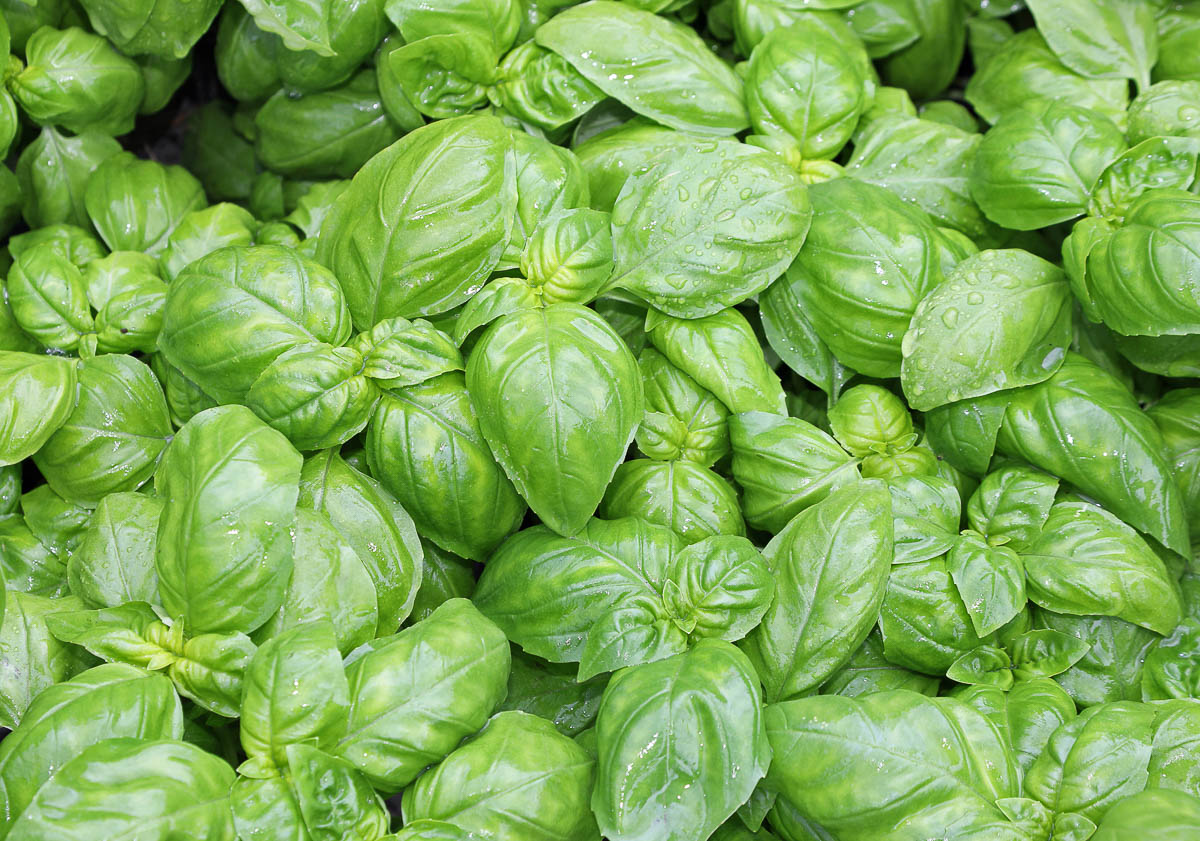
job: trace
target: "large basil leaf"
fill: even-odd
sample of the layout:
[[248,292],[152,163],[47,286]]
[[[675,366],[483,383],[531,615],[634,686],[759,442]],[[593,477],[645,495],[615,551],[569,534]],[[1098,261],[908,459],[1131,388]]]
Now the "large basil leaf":
[[815,426],[803,420],[755,411],[732,415],[729,420],[730,438],[733,450],[732,472],[743,493],[743,508],[747,521],[751,526],[778,533],[800,512],[828,496],[834,490],[858,479],[858,462],[842,449],[835,440]]
[[797,696],[821,684],[845,663],[866,638],[877,617],[892,560],[892,520],[889,494],[883,483],[869,481],[855,483],[832,493],[823,501],[800,513],[769,543],[764,553],[777,580],[776,596],[761,624],[743,646],[764,682],[767,701],[775,701]]
[[1089,78],[1122,78],[1135,80],[1140,91],[1150,85],[1150,71],[1158,59],[1158,34],[1152,6],[1119,0],[1031,0],[1027,3],[1040,31],[1056,54],[1067,66]]
[[70,677],[96,661],[84,659],[87,653],[61,642],[52,635],[46,625],[46,617],[55,613],[80,609],[83,605],[77,597],[49,598],[9,589],[5,594],[5,605],[0,633],[0,725],[15,730],[32,701],[44,690]]
[[362,430],[367,423],[379,394],[378,389],[364,374],[365,361],[354,348],[335,348],[325,344],[300,344],[284,352],[268,365],[250,387],[245,402],[259,417],[286,436],[297,449],[307,451],[339,446]]
[[519,311],[495,321],[472,352],[468,362],[466,382],[485,439],[518,491],[543,521],[562,534],[578,533],[596,509],[618,465],[622,461],[644,412],[641,379],[634,357],[619,336],[594,311],[572,304],[557,304],[547,308]]
[[1131,795],[1113,806],[1098,825],[1097,830],[1091,841],[1123,841],[1128,838],[1138,838],[1147,841],[1187,841],[1200,831],[1200,798],[1184,792],[1152,790]]
[[1041,535],[1023,555],[1030,599],[1048,610],[1075,615],[1112,615],[1162,634],[1169,634],[1180,621],[1182,613],[1177,591],[1159,556],[1134,530],[1109,513],[1087,502],[1062,501],[1051,508]]
[[1004,740],[986,717],[960,701],[899,690],[854,699],[837,696],[816,696],[769,706],[766,713],[768,737],[776,754],[768,780],[807,817],[820,823],[843,841],[893,841],[932,837],[987,838],[991,841],[1023,841],[1029,837],[1006,819],[995,801],[1018,794],[1016,770]]
[[350,708],[345,733],[330,750],[353,764],[380,790],[394,793],[413,781],[424,768],[450,753],[462,738],[478,730],[502,701],[506,692],[510,661],[510,647],[502,632],[465,599],[451,599],[436,609],[428,618],[378,643],[348,666]]
[[52,488],[63,497],[83,504],[96,504],[108,493],[134,490],[150,479],[172,431],[166,403],[161,387],[148,366],[128,355],[105,355],[79,363],[77,397],[74,410],[34,456],[34,461]]
[[712,315],[765,289],[792,262],[804,241],[811,217],[806,190],[799,176],[773,154],[731,141],[720,140],[693,146],[643,172],[633,172],[625,182],[613,208],[612,225],[616,264],[610,284],[630,290],[667,314],[687,318]]
[[414,108],[429,117],[443,119],[467,114],[486,101],[488,88],[495,78],[496,60],[486,40],[467,31],[448,34],[432,35],[387,52],[388,73]]
[[615,474],[598,512],[605,520],[633,516],[672,529],[688,543],[694,543],[717,534],[744,535],[745,527],[737,495],[730,483],[711,470],[686,461],[657,461],[649,459],[636,459],[620,465]]
[[326,619],[296,626],[268,640],[256,652],[246,669],[239,723],[241,744],[249,759],[239,767],[239,774],[261,777],[271,776],[287,766],[286,747],[291,744],[308,743],[326,749],[344,733],[349,705],[349,691],[331,623]]
[[299,505],[325,515],[347,544],[351,546],[373,581],[378,605],[378,633],[383,636],[393,633],[411,610],[422,576],[422,547],[411,518],[393,496],[377,482],[349,465],[336,452],[328,450],[305,461],[301,476]]
[[1050,739],[1044,752],[1033,762],[1024,779],[1024,790],[1055,812],[1075,812],[1098,822],[1112,804],[1145,788],[1148,776],[1154,712],[1152,707],[1134,703],[1116,703],[1089,708],[1059,728]]
[[641,114],[676,129],[710,135],[732,135],[748,127],[748,118],[743,99],[742,83],[732,69],[711,52],[694,31],[678,23],[612,0],[593,0],[558,14],[536,30],[537,43],[559,54],[602,91]]
[[302,343],[322,342],[337,346],[343,344],[351,332],[350,318],[338,279],[330,271],[286,247],[274,245],[223,248],[189,265],[169,286],[158,347],[169,362],[219,402],[244,402],[249,389],[273,360],[286,351]]
[[947,276],[947,282],[936,288],[918,304],[902,344],[901,382],[912,409],[924,411],[962,399],[1044,381],[1061,365],[1071,338],[1071,297],[1067,279],[1060,269],[1036,256],[1017,249],[988,250],[963,260]]
[[556,662],[573,662],[595,658],[594,652],[605,654],[600,668],[588,669],[581,663],[581,678],[624,665],[661,659],[685,650],[688,635],[671,620],[661,596],[669,562],[685,543],[671,530],[633,517],[614,521],[591,519],[578,534],[564,538],[542,525],[520,531],[501,545],[486,564],[473,597],[474,603],[528,653]]
[[1004,739],[1013,757],[1019,777],[1023,777],[1030,767],[1045,751],[1047,743],[1060,726],[1074,719],[1076,712],[1074,700],[1051,678],[1042,677],[1017,682],[1009,692],[986,686],[972,686],[956,693],[955,697],[973,707],[990,719]]
[[94,321],[86,298],[85,283],[80,269],[67,255],[49,247],[32,247],[22,251],[13,251],[14,261],[8,273],[7,284],[7,302],[18,327],[41,344],[64,351],[76,351],[94,329]]
[[937,675],[944,674],[962,654],[975,650],[985,642],[976,632],[973,623],[950,574],[945,557],[938,557],[925,561],[894,566],[888,580],[884,599],[880,609],[879,626],[883,639],[884,655],[889,661],[914,671]]
[[849,138],[867,101],[868,90],[858,58],[844,48],[824,25],[809,17],[800,17],[793,24],[770,31],[752,52],[746,78],[747,105],[755,133],[794,139],[804,160],[833,158]]
[[473,560],[484,561],[501,541],[518,528],[527,507],[495,459],[482,433],[461,373],[450,372],[410,387],[389,389],[376,407],[366,438],[366,455],[372,471],[408,510],[421,533],[444,549]]
[[1095,317],[1101,317],[1110,328],[1119,334],[1155,336],[1200,333],[1200,299],[1192,287],[1178,279],[1198,270],[1197,245],[1200,241],[1200,197],[1181,189],[1163,188],[1148,191],[1134,201],[1126,213],[1123,224],[1109,235],[1100,237],[1087,255],[1085,283],[1095,308]]
[[732,412],[772,412],[781,416],[786,415],[783,390],[778,377],[767,364],[756,334],[747,319],[736,309],[729,308],[702,318],[677,318],[651,310],[646,321],[651,343],[673,364],[715,395]]
[[1072,219],[1086,211],[1091,192],[1104,169],[1125,150],[1125,139],[1119,128],[1104,115],[1055,100],[1035,100],[1027,106],[1007,112],[979,145],[970,177],[970,193],[990,220],[1000,225],[1017,230],[1032,230]]
[[88,131],[73,137],[61,133],[48,125],[23,149],[15,168],[23,199],[22,214],[32,228],[63,222],[86,226],[89,222],[84,202],[84,193],[89,176],[101,162],[122,150],[114,138],[96,131]]
[[179,699],[169,680],[133,666],[115,663],[98,666],[43,691],[26,712],[21,725],[0,743],[0,788],[3,798],[3,822],[0,826],[0,837],[4,835],[32,800],[37,791],[61,767],[91,745],[110,738],[177,739],[183,735],[183,717]]
[[940,235],[927,215],[884,188],[850,178],[840,178],[813,186],[809,191],[813,209],[812,226],[787,279],[807,312],[815,331],[842,364],[872,376],[893,377],[900,373],[902,340],[918,302],[944,280]]
[[182,841],[232,841],[236,837],[228,798],[235,774],[225,761],[189,743],[168,740],[154,741],[118,737],[94,744],[71,759],[40,789],[7,836],[15,841],[55,838],[64,841],[93,841],[97,838],[141,835],[153,839],[173,838]]
[[[1048,381],[1012,392],[997,439],[997,451],[1059,476],[1099,502],[1123,520],[1182,555],[1189,551],[1186,516],[1178,486],[1170,480],[1171,470],[1159,432],[1118,379],[1081,356],[1069,352],[1061,368]],[[958,405],[947,407],[957,413]]]
[[378,623],[378,600],[374,582],[356,551],[325,515],[303,508],[297,508],[293,529],[293,571],[279,611],[256,632],[256,638],[269,639],[291,628],[322,618],[330,618],[339,650],[346,653],[374,638]]
[[158,530],[156,564],[164,607],[172,617],[183,619],[189,632],[251,631],[266,622],[281,604],[292,569],[291,533],[303,460],[285,438],[241,406],[226,406],[201,412],[179,431],[164,456],[156,476],[156,492],[165,500]]
[[85,206],[93,224],[111,250],[144,251],[157,257],[167,246],[169,237],[186,213],[205,207],[206,199],[200,182],[184,168],[137,158],[130,153],[124,152],[104,159],[88,182],[85,197]]
[[78,547],[67,561],[67,574],[71,591],[91,607],[116,607],[129,601],[159,602],[155,561],[158,522],[164,505],[163,499],[139,493],[114,493],[103,498],[97,506]]
[[0,354],[0,403],[6,421],[0,429],[0,464],[17,464],[39,450],[46,441],[70,416],[74,408],[78,375],[76,362],[62,357],[3,350]]
[[505,711],[492,718],[480,732],[415,781],[404,793],[403,810],[406,821],[434,820],[447,822],[478,838],[519,838],[530,841],[588,841],[597,837],[595,821],[588,806],[594,775],[594,759],[571,739],[559,733],[549,721],[518,711]]
[[628,841],[700,841],[709,837],[750,795],[772,761],[764,725],[758,680],[747,658],[727,642],[706,639],[686,653],[655,663],[637,666],[616,673],[605,691],[596,725],[599,752],[596,786],[591,806],[604,836]]
[[897,115],[871,121],[869,130],[856,143],[853,157],[846,164],[847,175],[883,187],[927,212],[941,224],[976,238],[989,234],[989,224],[970,195],[968,185],[970,167],[980,141],[979,134],[925,118],[919,119]]
[[318,260],[333,269],[343,285],[355,326],[364,331],[386,317],[437,314],[466,301],[496,267],[510,238],[516,204],[515,163],[508,129],[494,116],[469,116],[436,122],[418,129],[373,157],[356,173],[350,186],[338,198],[324,221],[318,244]]

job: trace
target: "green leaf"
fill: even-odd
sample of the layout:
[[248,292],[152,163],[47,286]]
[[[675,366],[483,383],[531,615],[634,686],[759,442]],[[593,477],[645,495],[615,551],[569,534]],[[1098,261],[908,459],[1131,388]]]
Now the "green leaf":
[[727,642],[704,639],[688,652],[657,663],[632,667],[616,674],[606,689],[597,721],[597,740],[600,750],[592,807],[604,836],[632,841],[660,841],[667,826],[673,839],[706,838],[748,798],[772,759],[764,727],[758,681],[748,659]]
[[451,372],[409,387],[388,389],[376,407],[366,435],[366,456],[372,471],[408,510],[421,534],[446,550],[473,560],[484,561],[502,540],[518,528],[527,507],[494,457],[485,440],[461,373]]
[[326,516],[343,540],[350,545],[373,582],[378,606],[378,635],[391,635],[411,611],[422,576],[422,548],[412,519],[392,494],[374,480],[350,466],[331,449],[313,456],[305,462],[301,475],[299,505]]
[[282,435],[266,426],[244,407],[228,406],[203,411],[178,432],[160,463],[156,479],[156,491],[164,500],[156,550],[156,562],[163,605],[171,617],[182,617],[189,632],[253,631],[269,619],[281,605],[292,568],[291,528],[294,517],[302,459]]
[[739,311],[729,308],[702,318],[677,318],[651,310],[646,320],[651,344],[678,368],[711,392],[732,412],[767,412],[786,416],[784,394],[778,377],[767,364],[761,347],[751,325]]
[[830,436],[806,421],[758,411],[732,415],[729,420],[730,438],[733,449],[732,473],[743,492],[742,503],[747,522],[754,527],[778,533],[799,513],[825,498],[833,491],[858,480],[858,462],[847,454]]
[[951,665],[946,674],[947,678],[964,684],[989,686],[1006,692],[1012,687],[1014,678],[1011,659],[1005,651],[987,645],[983,645],[962,655]]
[[557,304],[547,308],[514,312],[493,323],[472,352],[467,367],[466,383],[484,438],[516,489],[543,521],[564,535],[578,533],[596,509],[611,478],[624,456],[644,412],[641,380],[633,356],[617,334],[595,312],[573,304]]
[[266,641],[257,651],[246,669],[240,714],[239,731],[242,746],[249,758],[239,772],[249,776],[272,776],[287,766],[286,748],[291,744],[310,743],[319,748],[329,748],[344,733],[349,705],[349,690],[331,623],[324,619],[295,626]]
[[465,302],[486,279],[498,263],[511,234],[516,198],[515,163],[505,126],[493,116],[470,116],[437,122],[414,131],[369,160],[335,202],[324,223],[318,245],[318,259],[333,270],[342,283],[356,327],[364,331],[387,317],[438,314]]
[[945,832],[950,820],[956,834],[1006,841],[1022,841],[1029,837],[1010,824],[994,801],[1017,794],[1018,784],[1013,762],[1000,735],[986,718],[962,702],[949,698],[931,699],[913,692],[893,691],[853,699],[836,696],[816,696],[773,705],[766,712],[768,736],[775,754],[768,782],[804,814],[844,841],[898,841],[903,838],[932,837]]
[[892,560],[892,519],[888,489],[880,482],[862,481],[833,492],[827,498],[797,515],[767,546],[763,553],[777,582],[775,597],[761,623],[742,645],[764,683],[766,700],[773,702],[797,696],[820,685],[846,663],[864,641],[877,620]]
[[1061,364],[1071,338],[1071,297],[1066,277],[1057,267],[1022,250],[986,250],[961,262],[948,274],[946,283],[936,288],[919,303],[902,344],[901,383],[913,409],[924,411],[967,398],[1048,380]]
[[1103,171],[1126,150],[1124,137],[1116,125],[1101,114],[1066,103],[1035,100],[1027,106],[1007,112],[980,143],[970,176],[970,193],[991,221],[1016,230],[1033,230],[1077,217],[1086,211],[1091,193]]
[[1005,465],[987,475],[969,501],[966,512],[970,527],[992,541],[1003,540],[1017,552],[1025,552],[1040,535],[1058,490],[1059,482],[1054,476],[1020,465]]
[[93,506],[109,493],[135,490],[150,479],[173,431],[161,386],[148,366],[132,357],[124,355],[106,355],[79,362],[77,397],[74,410],[32,458],[54,491],[69,500]]
[[[1069,352],[1062,367],[1047,382],[1010,392],[997,440],[997,452],[1049,472],[1093,498],[1123,520],[1182,555],[1188,553],[1186,517],[1178,487],[1169,480],[1170,469],[1157,428],[1141,410],[1131,394],[1118,380],[1085,358]],[[951,406],[953,414],[962,410],[959,406]]]
[[339,650],[345,654],[374,638],[378,623],[378,600],[374,582],[355,550],[323,514],[297,507],[293,531],[293,572],[279,610],[256,633],[256,639],[270,639],[287,630],[312,621],[328,617],[332,622]]
[[99,503],[77,548],[67,561],[67,573],[71,591],[91,607],[116,607],[127,602],[136,601],[155,603],[159,601],[155,560],[158,521],[163,507],[163,500],[140,493],[123,492],[106,495]]
[[833,158],[848,140],[868,99],[869,88],[861,66],[852,52],[845,50],[839,40],[828,32],[827,25],[807,16],[798,18],[791,25],[772,30],[754,47],[746,73],[746,92],[747,106],[755,134],[784,136],[796,140],[804,160]]
[[393,794],[412,782],[426,766],[441,760],[464,738],[480,728],[505,697],[510,661],[509,645],[502,632],[465,599],[451,599],[436,609],[428,618],[393,636],[379,641],[347,666],[350,695],[350,709],[345,733],[330,750],[353,764],[376,788]]
[[1179,597],[1161,560],[1136,532],[1111,514],[1089,503],[1063,501],[1051,509],[1040,538],[1031,545],[1023,558],[1028,578],[1029,598],[1046,609],[1077,615],[1109,615],[1121,618],[1162,634],[1169,634],[1182,619]]
[[[608,666],[599,671],[665,657],[684,651],[688,639],[672,622],[661,597],[671,559],[685,547],[683,541],[671,530],[632,517],[613,521],[591,519],[577,535],[563,538],[543,525],[525,529],[508,539],[488,560],[473,597],[474,603],[526,652],[556,662],[580,661],[593,635],[604,636],[609,649],[605,655]],[[584,677],[597,672],[581,668]]]
[[252,16],[256,25],[264,31],[278,35],[287,49],[296,51],[309,50],[325,57],[334,56],[335,52],[330,43],[330,31],[329,20],[332,4],[327,0],[239,0]]
[[611,0],[596,0],[565,10],[537,29],[537,43],[559,54],[602,91],[637,112],[673,128],[702,134],[732,135],[748,127],[749,121],[743,99],[742,83],[732,69],[711,52],[694,31],[674,21]]
[[721,534],[739,536],[745,535],[745,526],[737,494],[729,482],[711,470],[687,461],[657,461],[649,459],[634,459],[619,466],[597,513],[607,520],[633,516],[672,529],[689,544]]
[[1024,632],[1010,645],[1014,674],[1020,679],[1052,677],[1066,671],[1083,657],[1091,648],[1090,644],[1068,634],[1045,629]]
[[0,464],[17,464],[39,450],[50,436],[65,422],[74,409],[77,379],[77,362],[60,356],[41,355],[12,351],[1,351],[0,359],[0,403],[7,419],[0,442]]
[[969,78],[965,93],[966,99],[987,122],[995,124],[1007,111],[1024,106],[1033,100],[1056,100],[1100,113],[1115,121],[1122,119],[1129,97],[1128,83],[1122,79],[1091,79],[1077,73],[1060,61],[1037,29],[1030,28],[1008,37],[996,49],[993,55],[981,59],[976,55],[977,71]]
[[508,710],[493,717],[481,731],[421,777],[404,792],[403,809],[406,821],[445,821],[474,837],[518,837],[532,841],[578,841],[598,837],[588,802],[594,778],[594,759],[571,739],[559,733],[549,721],[521,712]]
[[282,245],[222,248],[190,265],[169,285],[158,346],[167,360],[205,393],[221,403],[243,403],[250,388],[271,362],[287,350],[305,343],[344,344],[351,331],[350,317],[339,279],[321,265]]
[[1031,795],[1056,812],[1076,812],[1094,821],[1099,821],[1113,804],[1144,789],[1148,776],[1147,769],[1151,754],[1153,707],[1134,703],[1118,703],[1089,708],[1057,730],[1048,742],[1045,752],[1035,760],[1025,777],[1024,788]]
[[695,318],[714,314],[765,289],[792,262],[803,243],[810,221],[807,193],[798,175],[772,154],[729,141],[702,142],[645,171],[631,173],[614,203],[612,225],[616,264],[610,284],[630,291],[671,316]]
[[1028,4],[1039,29],[1053,50],[1064,63],[1081,74],[1094,78],[1122,78],[1135,80],[1140,90],[1149,87],[1150,70],[1158,60],[1158,36],[1152,5],[1125,0],[1032,0]]
[[0,825],[0,833],[5,833],[33,799],[38,790],[64,765],[92,745],[111,738],[153,739],[180,739],[183,733],[183,718],[179,699],[168,679],[125,664],[105,664],[88,670],[41,693],[27,711],[19,728],[6,737],[0,749],[0,783],[3,787],[5,820]]
[[119,737],[92,745],[69,761],[39,791],[7,836],[14,841],[55,838],[64,841],[89,841],[99,836],[119,837],[152,828],[156,837],[175,837],[183,841],[231,841],[235,836],[228,798],[235,774],[226,762],[193,745],[177,741],[147,741]]
[[992,545],[978,533],[968,531],[963,533],[946,557],[947,569],[964,604],[977,634],[982,637],[995,631],[1015,617],[1024,608],[1026,601],[1025,570],[1017,553],[1006,546]]
[[839,178],[809,187],[813,210],[812,225],[803,246],[787,277],[816,332],[842,364],[873,377],[896,377],[900,372],[902,338],[919,301],[945,280],[941,238],[928,216],[886,189],[851,178]]
[[1021,777],[1045,750],[1047,742],[1060,726],[1074,718],[1076,714],[1075,702],[1058,684],[1048,678],[1020,679],[1007,691],[991,686],[970,686],[956,692],[955,697],[973,707],[988,718],[997,729],[1013,757],[1018,773]]
[[1197,160],[1200,155],[1200,138],[1168,137],[1155,137],[1141,142],[1125,152],[1102,172],[1094,190],[1088,212],[1094,216],[1122,218],[1134,200],[1149,190],[1167,187],[1187,190],[1194,182],[1197,174]]

